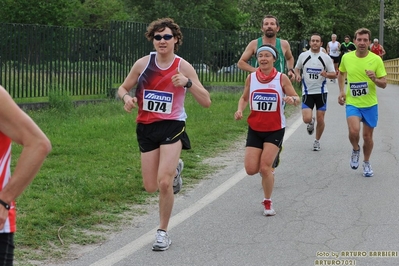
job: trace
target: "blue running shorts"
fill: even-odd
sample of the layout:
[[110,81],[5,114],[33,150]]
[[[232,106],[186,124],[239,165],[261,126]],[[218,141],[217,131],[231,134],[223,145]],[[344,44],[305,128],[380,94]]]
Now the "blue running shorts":
[[377,126],[378,118],[378,104],[375,105],[370,107],[363,108],[359,108],[351,105],[346,105],[346,117],[355,116],[359,117],[363,123],[367,124],[369,127],[374,128]]

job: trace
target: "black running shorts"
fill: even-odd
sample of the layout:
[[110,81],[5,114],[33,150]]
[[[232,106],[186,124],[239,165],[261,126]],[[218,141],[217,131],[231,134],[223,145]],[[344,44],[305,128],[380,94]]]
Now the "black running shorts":
[[285,132],[285,128],[276,131],[266,132],[262,132],[256,131],[248,127],[248,131],[246,145],[248,147],[253,147],[263,149],[263,143],[266,143],[265,142],[274,144],[278,147],[281,147],[283,140]]
[[137,124],[136,131],[139,148],[141,152],[148,152],[156,149],[163,145],[171,144],[181,140],[184,149],[191,149],[190,141],[186,133],[185,126],[185,121],[164,120],[162,121],[156,122],[149,124],[143,124],[141,123]]
[[0,265],[8,266],[12,266],[13,265],[14,253],[15,246],[14,245],[14,234],[12,233],[0,233]]

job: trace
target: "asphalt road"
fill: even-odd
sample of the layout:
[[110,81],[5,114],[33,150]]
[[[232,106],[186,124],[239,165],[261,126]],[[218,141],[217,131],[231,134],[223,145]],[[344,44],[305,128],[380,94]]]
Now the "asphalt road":
[[173,243],[168,251],[155,253],[151,249],[158,223],[157,207],[138,222],[132,222],[132,227],[114,236],[100,246],[76,259],[63,264],[71,266],[94,265],[102,266],[159,265],[181,266],[192,265],[198,266],[273,265],[295,266],[318,265],[345,265],[376,266],[399,265],[399,170],[398,166],[399,152],[399,115],[397,111],[399,100],[399,86],[388,85],[385,90],[379,89],[379,123],[374,132],[374,150],[370,161],[374,171],[374,177],[366,178],[362,176],[362,167],[353,171],[349,165],[351,150],[349,142],[344,107],[337,104],[338,88],[337,84],[329,83],[328,109],[326,113],[326,128],[321,140],[321,151],[311,151],[314,136],[309,136],[299,114],[289,118],[280,166],[276,171],[275,186],[272,198],[277,215],[273,217],[263,217],[261,202],[263,198],[259,175],[247,176],[243,167],[244,140],[235,151],[213,160],[226,166],[223,170],[203,181],[194,188],[177,195],[169,229]]

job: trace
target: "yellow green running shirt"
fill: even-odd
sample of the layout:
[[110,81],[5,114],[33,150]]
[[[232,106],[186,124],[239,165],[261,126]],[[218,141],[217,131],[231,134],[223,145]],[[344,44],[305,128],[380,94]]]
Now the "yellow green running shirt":
[[343,55],[339,69],[342,72],[347,72],[346,99],[346,104],[361,108],[370,107],[378,104],[378,102],[375,83],[366,75],[365,70],[370,70],[375,72],[378,79],[387,75],[382,59],[377,55],[371,52],[364,58],[360,58],[356,56],[356,52],[352,51]]

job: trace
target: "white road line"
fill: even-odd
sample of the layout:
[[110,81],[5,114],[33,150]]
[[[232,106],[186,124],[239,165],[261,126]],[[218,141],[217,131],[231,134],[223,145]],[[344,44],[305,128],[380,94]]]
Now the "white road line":
[[[168,228],[170,230],[186,220],[199,211],[217,199],[240,181],[247,176],[244,168],[238,172],[194,204],[171,217]],[[128,257],[138,250],[152,242],[154,238],[154,233],[158,228],[157,226],[137,239],[129,243],[120,249],[97,261],[90,266],[106,266],[113,265],[122,260]],[[284,140],[288,139],[302,123],[302,117],[298,117],[292,125],[286,128]]]

